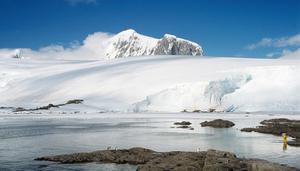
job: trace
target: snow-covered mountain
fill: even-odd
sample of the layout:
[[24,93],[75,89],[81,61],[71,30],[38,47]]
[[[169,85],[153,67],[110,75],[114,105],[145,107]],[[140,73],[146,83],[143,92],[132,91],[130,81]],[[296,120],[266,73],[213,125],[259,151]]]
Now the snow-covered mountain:
[[107,46],[105,51],[105,55],[109,58],[117,58],[133,56],[138,56],[161,55],[182,55],[201,56],[203,55],[203,51],[201,46],[196,43],[183,39],[177,37],[169,34],[165,34],[161,39],[158,39],[142,35],[131,29],[123,31],[115,35],[107,40]]
[[54,60],[58,59],[63,60],[88,60],[111,59],[127,57],[140,56],[169,55],[203,56],[203,51],[201,46],[196,43],[183,39],[177,37],[166,33],[161,39],[158,39],[142,35],[131,29],[129,29],[116,34],[101,32],[96,32],[87,36],[82,43],[78,42],[69,46],[53,45],[48,46],[35,50],[27,48],[11,49],[0,49],[0,57],[12,58],[35,59],[41,59]]

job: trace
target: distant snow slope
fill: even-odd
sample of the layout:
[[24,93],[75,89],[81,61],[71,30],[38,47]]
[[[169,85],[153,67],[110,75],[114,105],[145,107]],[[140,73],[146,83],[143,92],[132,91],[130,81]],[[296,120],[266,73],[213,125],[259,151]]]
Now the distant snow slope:
[[158,111],[179,112],[183,110],[206,110],[213,109],[229,111],[300,111],[300,61],[289,59],[252,59],[230,58],[212,58],[206,57],[200,58],[189,56],[150,56],[146,57],[140,57],[124,58],[116,60],[84,61],[41,60],[5,58],[0,58],[0,106],[12,106],[33,107],[45,105],[52,103],[61,103],[74,98],[84,99],[85,105],[96,110],[129,111]]

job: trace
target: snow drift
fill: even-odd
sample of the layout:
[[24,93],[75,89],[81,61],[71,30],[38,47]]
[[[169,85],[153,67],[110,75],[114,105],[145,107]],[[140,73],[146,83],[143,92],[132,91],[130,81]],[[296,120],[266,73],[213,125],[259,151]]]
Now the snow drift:
[[216,109],[222,111],[300,111],[300,80],[300,61],[287,59],[256,59],[195,57],[191,56],[149,56],[147,57],[138,57],[124,58],[115,60],[87,61],[37,60],[29,60],[9,58],[0,58],[0,106],[8,106],[32,108],[46,105],[50,103],[57,104],[73,99],[84,99],[86,109],[129,112],[136,111],[150,111],[179,112],[183,110],[201,110]]

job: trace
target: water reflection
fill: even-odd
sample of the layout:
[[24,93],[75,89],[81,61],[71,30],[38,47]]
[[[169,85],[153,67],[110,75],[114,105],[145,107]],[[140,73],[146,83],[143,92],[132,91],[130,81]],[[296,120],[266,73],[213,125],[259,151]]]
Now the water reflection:
[[283,143],[283,151],[286,151],[287,150],[287,146],[288,138],[286,133],[282,133]]
[[287,143],[285,142],[283,142],[283,151],[286,151],[287,149]]

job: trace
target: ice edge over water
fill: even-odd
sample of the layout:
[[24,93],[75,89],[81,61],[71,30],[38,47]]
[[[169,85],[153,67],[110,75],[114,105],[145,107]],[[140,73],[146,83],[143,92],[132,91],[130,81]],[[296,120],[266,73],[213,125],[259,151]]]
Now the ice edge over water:
[[0,58],[0,106],[34,108],[51,104],[59,104],[74,99],[83,99],[84,103],[80,105],[72,105],[59,108],[59,110],[74,110],[90,112],[104,111],[113,112],[131,112],[135,111],[158,112],[180,112],[184,110],[192,111],[197,110],[206,111],[210,109],[216,109],[217,111],[246,112],[268,111],[273,112],[300,112],[300,96],[298,92],[300,88],[300,60],[264,59],[218,58],[205,57],[199,58],[191,56],[142,56],[114,60],[82,61],[45,60]]
[[222,111],[231,112],[235,111],[238,107],[233,104],[228,106],[222,106],[222,101],[223,97],[229,94],[233,93],[247,83],[252,79],[251,75],[247,74],[237,74],[228,76],[224,79],[205,82],[187,83],[174,86],[163,90],[155,94],[146,97],[146,99],[133,105],[133,112],[159,111],[173,112],[184,111],[208,111],[214,109],[218,111]]

